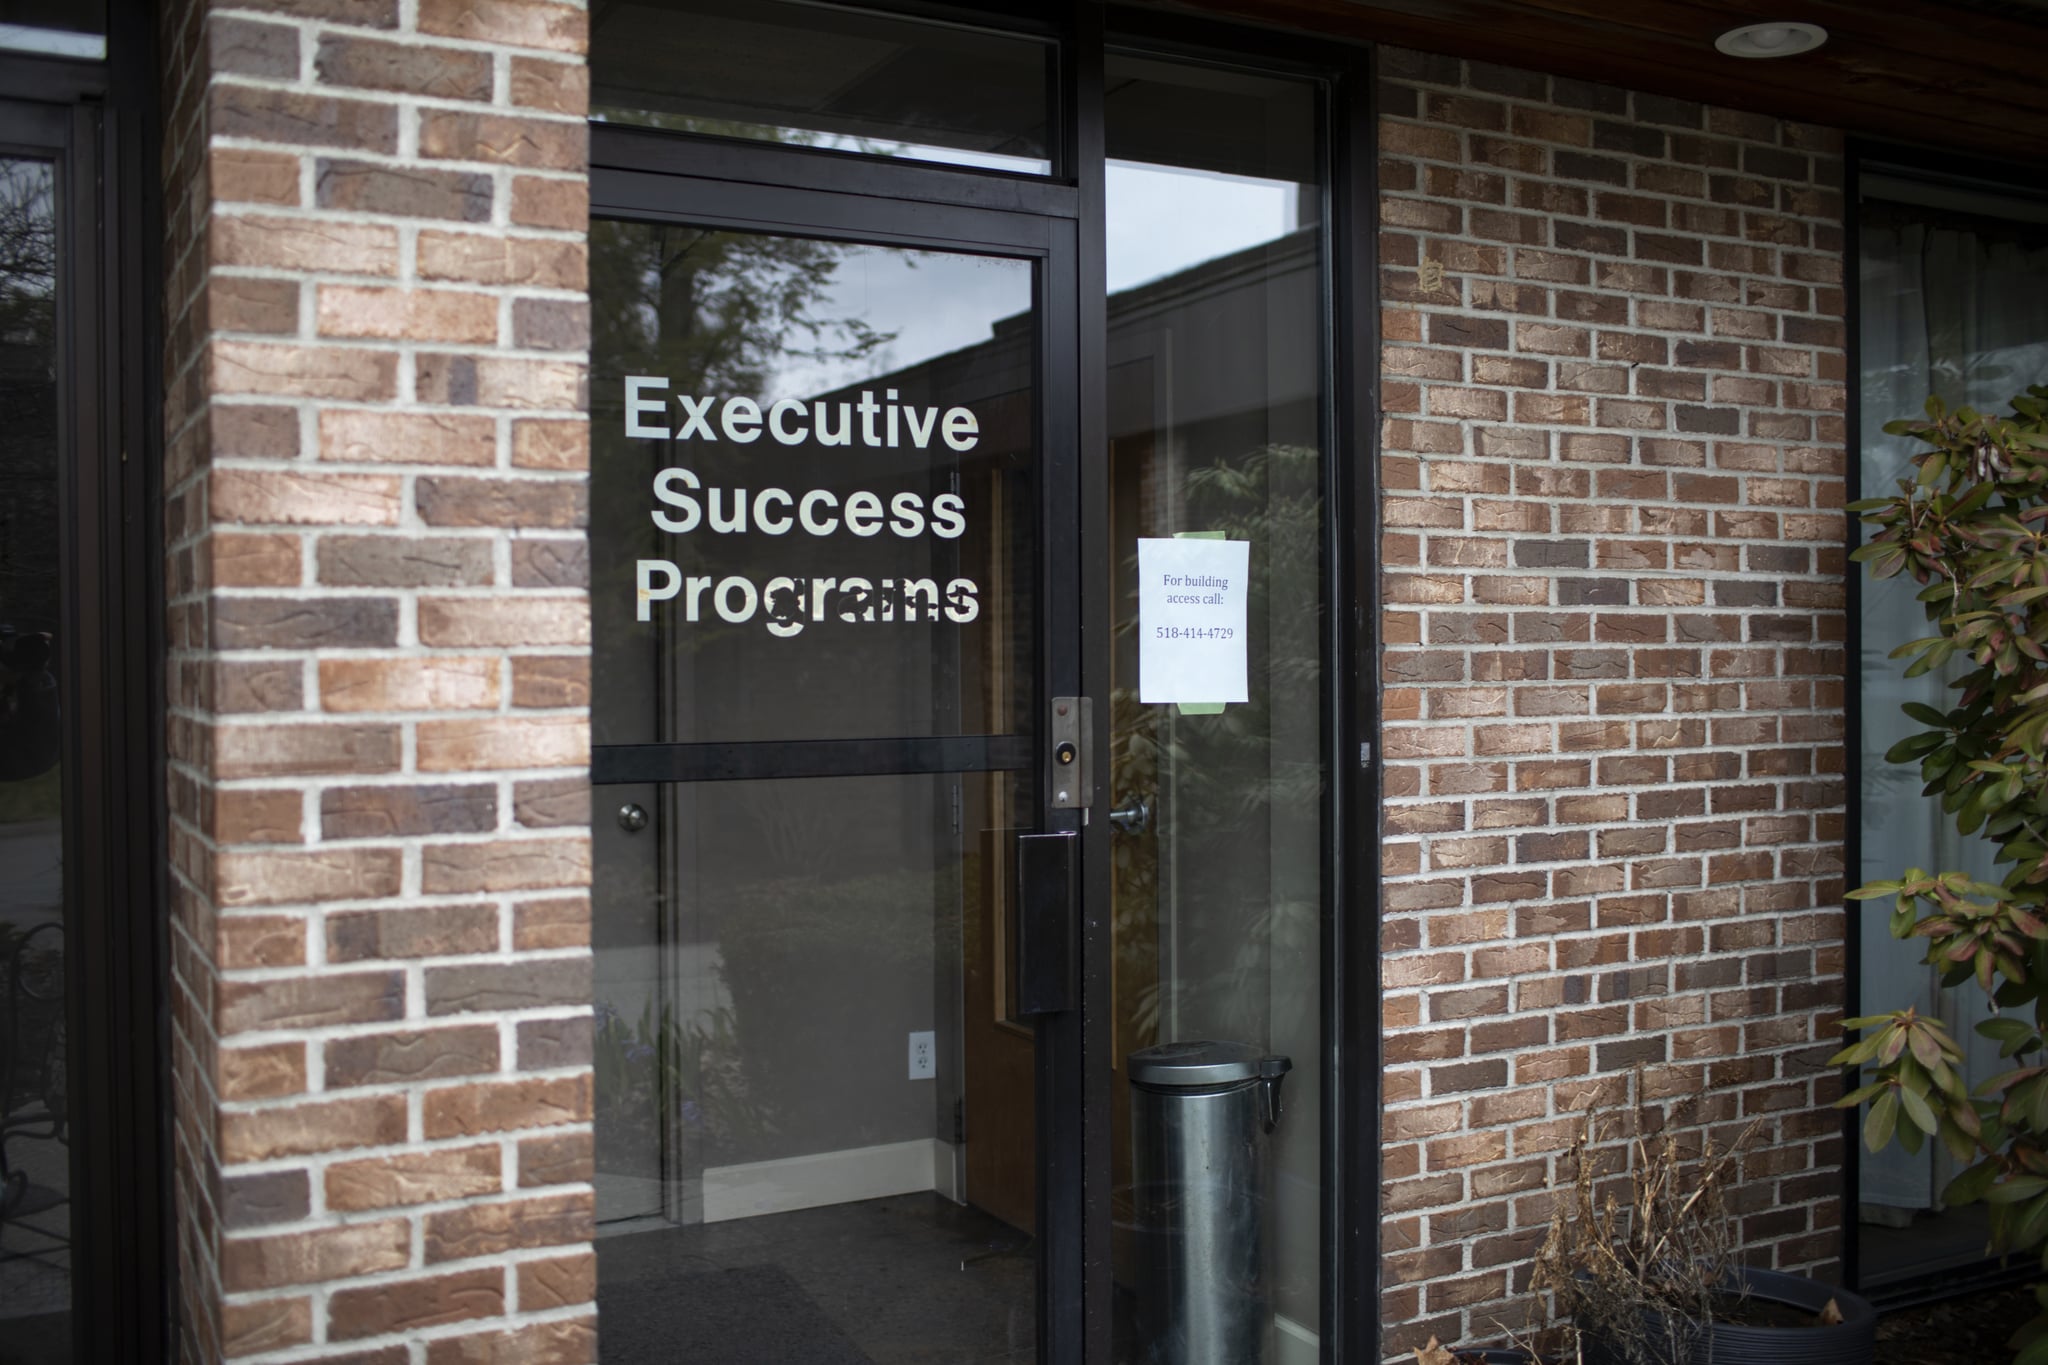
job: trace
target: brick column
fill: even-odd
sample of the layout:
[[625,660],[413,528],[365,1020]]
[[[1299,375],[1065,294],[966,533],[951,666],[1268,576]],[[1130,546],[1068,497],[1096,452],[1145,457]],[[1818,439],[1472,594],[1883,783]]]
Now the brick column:
[[429,1365],[595,1359],[590,1161],[586,287],[585,12],[575,5],[506,0],[186,0],[166,7],[168,594],[176,1178],[184,1358]]
[[1725,1146],[1752,1117],[1765,1122],[1733,1198],[1747,1255],[1765,1267],[1824,1272],[1837,1257],[1843,1217],[1838,1073],[1823,1064],[1835,1045],[1844,990],[1845,346],[1840,138],[1824,128],[1445,57],[1387,50],[1382,111],[1384,716],[1384,1284],[1389,1349],[1408,1351],[1430,1335],[1477,1343],[1526,1324],[1528,1267],[1587,1103],[1623,1103],[1640,1067],[1643,1101]]

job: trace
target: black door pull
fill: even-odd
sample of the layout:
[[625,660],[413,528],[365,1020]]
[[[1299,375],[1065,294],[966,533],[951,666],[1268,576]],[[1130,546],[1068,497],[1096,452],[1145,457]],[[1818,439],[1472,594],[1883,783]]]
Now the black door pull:
[[1075,991],[1076,949],[1076,911],[1075,854],[1079,838],[1072,832],[1019,835],[1017,858],[1017,1014],[1021,1016],[1061,1012],[1072,1008]]

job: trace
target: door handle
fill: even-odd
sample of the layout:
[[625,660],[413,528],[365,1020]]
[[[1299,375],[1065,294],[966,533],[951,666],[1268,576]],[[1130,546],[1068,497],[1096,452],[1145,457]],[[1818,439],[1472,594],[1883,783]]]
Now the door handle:
[[1149,828],[1152,814],[1151,802],[1148,797],[1127,797],[1124,804],[1110,811],[1108,818],[1117,829],[1126,834],[1139,834]]
[[1076,952],[1076,905],[1075,853],[1079,838],[1072,832],[1019,835],[1017,843],[1017,995],[1015,1013],[1019,1016],[1064,1012],[1072,1007],[1075,994]]

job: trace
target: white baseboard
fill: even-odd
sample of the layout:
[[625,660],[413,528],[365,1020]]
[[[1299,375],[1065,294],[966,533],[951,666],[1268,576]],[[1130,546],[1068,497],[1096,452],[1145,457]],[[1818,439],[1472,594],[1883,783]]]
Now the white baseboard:
[[917,1192],[936,1191],[956,1200],[957,1166],[953,1145],[930,1138],[707,1169],[703,1174],[703,1220],[710,1223]]
[[935,1173],[933,1189],[954,1203],[964,1204],[964,1151],[960,1145],[933,1139]]
[[1275,1365],[1320,1365],[1319,1335],[1284,1315],[1275,1314]]

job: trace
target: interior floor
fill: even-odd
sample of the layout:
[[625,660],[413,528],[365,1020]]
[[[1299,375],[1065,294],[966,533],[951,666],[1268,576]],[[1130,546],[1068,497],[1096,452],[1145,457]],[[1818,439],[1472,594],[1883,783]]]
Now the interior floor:
[[990,1216],[931,1192],[713,1223],[612,1232],[598,1238],[600,1353],[605,1365],[699,1365],[710,1360],[729,1365],[1019,1365],[1035,1360],[1035,1249],[1030,1238]]
[[14,1134],[5,1139],[6,1168],[12,1179],[0,1192],[0,1365],[63,1365],[71,1359],[71,1253],[69,1243],[69,1150],[56,1139]]

